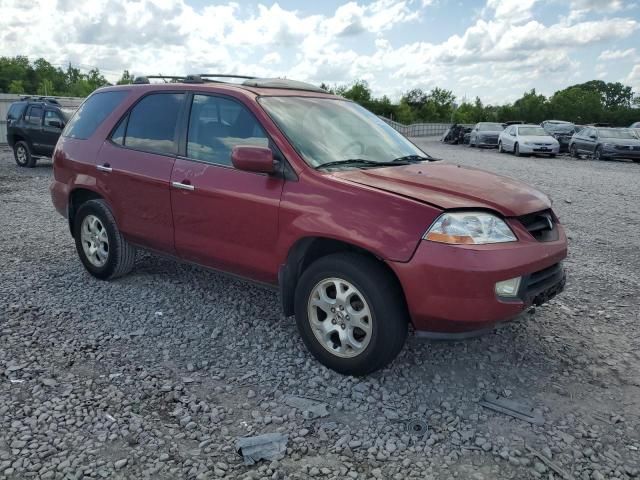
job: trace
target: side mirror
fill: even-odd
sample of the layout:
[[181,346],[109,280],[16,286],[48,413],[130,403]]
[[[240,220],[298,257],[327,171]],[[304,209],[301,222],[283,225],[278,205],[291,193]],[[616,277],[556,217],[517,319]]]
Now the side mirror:
[[245,146],[241,145],[233,148],[231,154],[231,158],[233,166],[240,170],[270,174],[274,173],[275,169],[273,153],[268,147]]
[[593,139],[597,139],[597,136],[595,135],[590,135],[589,138]]
[[61,121],[57,120],[52,120],[50,121],[49,122],[49,126],[52,127],[62,129],[64,125],[63,124]]

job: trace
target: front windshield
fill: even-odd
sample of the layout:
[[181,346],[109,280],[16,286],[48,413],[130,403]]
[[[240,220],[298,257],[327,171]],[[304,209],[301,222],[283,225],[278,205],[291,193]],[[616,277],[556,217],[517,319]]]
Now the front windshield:
[[599,133],[601,137],[605,138],[624,139],[638,139],[631,130],[623,129],[610,129],[604,128],[606,129],[599,129]]
[[478,130],[481,131],[501,131],[505,128],[502,124],[498,123],[479,123],[478,126]]
[[542,127],[520,127],[518,130],[519,134],[523,136],[548,136],[548,135]]
[[304,97],[273,97],[260,97],[260,103],[308,164],[315,167],[332,162],[350,159],[360,159],[379,163],[392,161],[397,158],[409,156],[424,156],[424,153],[381,119],[355,103],[339,99]]

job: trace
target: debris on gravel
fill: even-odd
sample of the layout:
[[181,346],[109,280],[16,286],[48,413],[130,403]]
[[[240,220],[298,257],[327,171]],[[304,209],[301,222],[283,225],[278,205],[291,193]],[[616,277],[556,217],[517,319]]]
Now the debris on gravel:
[[[531,183],[557,200],[554,206],[570,237],[567,290],[560,296],[479,338],[453,342],[429,342],[412,337],[390,367],[364,378],[343,377],[319,365],[306,350],[291,319],[282,318],[276,292],[148,253],[139,253],[132,274],[112,282],[98,281],[85,272],[77,257],[66,221],[53,210],[48,191],[52,162],[40,161],[35,169],[17,168],[9,149],[0,150],[0,480],[105,478],[160,479],[430,479],[434,480],[473,479],[637,479],[640,471],[640,212],[640,164],[568,159],[524,158],[418,139],[427,152],[454,164],[484,168]],[[288,437],[282,458],[246,465],[236,450],[236,440],[272,433]],[[544,423],[535,425],[483,408],[479,402],[486,393],[527,403],[543,413]],[[429,426],[420,435],[406,429],[413,419]],[[312,401],[311,408],[290,403],[293,398]]]

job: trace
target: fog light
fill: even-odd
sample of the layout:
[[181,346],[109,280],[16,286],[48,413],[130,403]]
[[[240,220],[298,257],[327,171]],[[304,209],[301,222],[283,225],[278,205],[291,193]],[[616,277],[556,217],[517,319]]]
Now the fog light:
[[500,297],[515,297],[517,296],[521,280],[521,277],[518,277],[499,282],[496,283],[495,288],[496,295]]

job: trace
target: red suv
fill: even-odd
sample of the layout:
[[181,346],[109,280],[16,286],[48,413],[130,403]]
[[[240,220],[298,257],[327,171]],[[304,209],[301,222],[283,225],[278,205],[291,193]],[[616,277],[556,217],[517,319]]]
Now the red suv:
[[410,323],[418,335],[439,338],[463,338],[516,316],[530,305],[543,303],[563,289],[565,276],[561,262],[567,255],[567,238],[545,195],[523,183],[483,171],[435,161],[383,121],[355,103],[303,83],[286,80],[247,79],[242,85],[191,77],[164,84],[141,83],[100,89],[85,101],[67,125],[55,149],[51,194],[56,209],[67,218],[82,263],[92,275],[101,279],[116,278],[132,270],[137,247],[153,250],[278,288],[285,316],[294,315],[306,347],[325,365],[341,373],[360,375],[376,370],[391,362],[403,347]]

